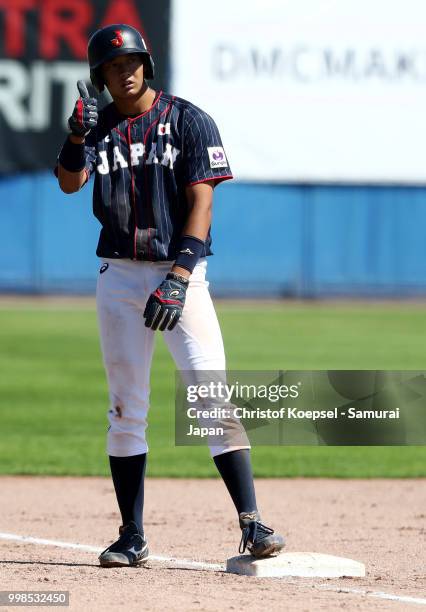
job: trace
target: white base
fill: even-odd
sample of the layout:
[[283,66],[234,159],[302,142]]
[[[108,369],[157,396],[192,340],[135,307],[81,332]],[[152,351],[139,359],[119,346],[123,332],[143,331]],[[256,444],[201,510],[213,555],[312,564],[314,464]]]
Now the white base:
[[293,552],[294,553],[283,553],[277,556],[263,559],[255,559],[250,555],[246,554],[227,559],[226,571],[230,573],[261,577],[282,577],[286,576],[301,577],[319,577],[326,578],[349,577],[365,577],[365,567],[362,563],[349,559],[325,554]]

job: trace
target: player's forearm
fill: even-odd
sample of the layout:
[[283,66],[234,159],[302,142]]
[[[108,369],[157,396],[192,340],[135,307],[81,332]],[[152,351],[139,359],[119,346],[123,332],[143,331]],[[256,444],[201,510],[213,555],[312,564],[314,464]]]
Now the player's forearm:
[[[211,207],[207,210],[202,206],[200,207],[194,207],[184,228],[183,236],[191,236],[191,244],[187,241],[182,243],[183,248],[180,252],[188,251],[188,244],[191,247],[198,246],[194,239],[198,239],[203,244],[206,239],[211,222]],[[191,271],[179,264],[179,256],[171,271],[187,278],[191,275]],[[195,249],[191,252],[194,253]]]
[[188,279],[191,274],[192,270],[204,248],[204,243],[207,237],[211,223],[212,215],[212,203],[211,198],[205,197],[199,199],[195,198],[191,205],[190,212],[182,233],[182,239],[181,248],[172,271]]
[[[86,181],[86,173],[84,168],[76,172],[70,171],[63,167],[63,166],[59,161],[58,168],[58,179],[61,190],[66,193],[72,193],[78,191],[83,186]],[[84,145],[85,139],[82,137],[71,134],[69,137],[70,142],[74,145]]]
[[211,224],[212,212],[213,191],[214,181],[206,181],[208,182],[197,184],[186,188],[186,196],[188,204],[189,213],[183,230],[182,235],[191,235],[203,241],[207,238],[208,232]]
[[211,223],[212,215],[212,207],[211,202],[200,201],[202,202],[194,204],[183,230],[183,235],[190,235],[204,241],[206,240]]
[[59,164],[58,169],[58,177],[59,185],[62,191],[66,193],[73,193],[81,189],[86,181],[86,174],[84,170],[77,172],[69,172]]

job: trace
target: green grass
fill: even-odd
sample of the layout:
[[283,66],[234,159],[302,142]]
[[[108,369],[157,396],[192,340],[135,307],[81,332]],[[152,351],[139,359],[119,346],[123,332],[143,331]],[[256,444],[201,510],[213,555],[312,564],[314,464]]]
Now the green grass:
[[[100,352],[94,308],[55,308],[41,305],[18,305],[0,309],[0,474],[53,474],[98,475],[109,474],[105,453],[107,392]],[[423,370],[426,362],[426,315],[423,308],[413,304],[299,304],[283,303],[267,304],[222,302],[217,308],[224,336],[229,369],[366,369]],[[422,447],[259,447],[252,449],[256,476],[414,477],[426,475],[426,448]],[[174,447],[174,367],[159,333],[152,372],[152,396],[148,434],[150,449],[148,474],[152,476],[214,476],[216,472],[206,448]]]

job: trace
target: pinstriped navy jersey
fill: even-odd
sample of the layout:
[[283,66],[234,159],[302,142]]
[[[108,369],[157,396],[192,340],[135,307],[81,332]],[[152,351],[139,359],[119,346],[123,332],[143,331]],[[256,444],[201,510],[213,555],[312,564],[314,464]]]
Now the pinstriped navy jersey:
[[[99,113],[98,124],[86,138],[86,171],[88,175],[95,174],[93,198],[93,210],[102,227],[96,254],[101,257],[126,258],[141,260],[175,260],[179,243],[188,214],[188,208],[185,193],[186,186],[212,180],[216,184],[227,179],[232,179],[232,175],[216,124],[209,115],[186,100],[160,92],[149,110],[134,118],[122,117],[112,103]],[[211,254],[211,238],[209,233],[202,256]]]

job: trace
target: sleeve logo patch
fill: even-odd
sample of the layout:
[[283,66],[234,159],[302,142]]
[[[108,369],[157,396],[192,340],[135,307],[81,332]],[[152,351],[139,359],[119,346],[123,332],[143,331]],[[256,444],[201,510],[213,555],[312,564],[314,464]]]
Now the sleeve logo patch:
[[228,167],[228,164],[224,150],[222,147],[206,147],[209,155],[210,165],[211,168],[219,168]]

